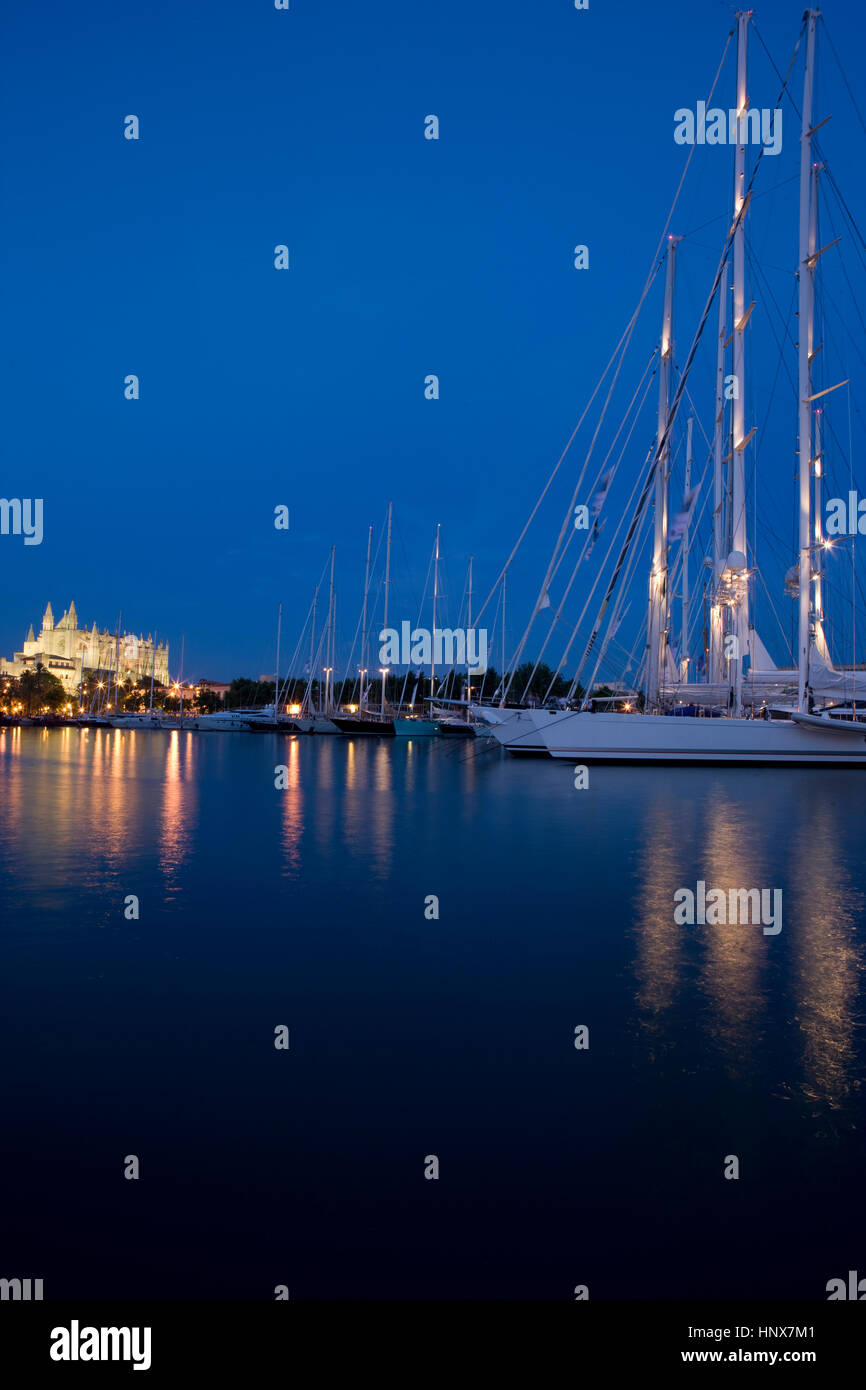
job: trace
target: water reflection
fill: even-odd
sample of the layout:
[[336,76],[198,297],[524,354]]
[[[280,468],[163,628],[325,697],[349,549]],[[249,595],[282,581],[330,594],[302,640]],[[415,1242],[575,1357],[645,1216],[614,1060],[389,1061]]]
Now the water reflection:
[[[767,1001],[763,977],[768,963],[768,950],[777,949],[782,939],[766,938],[760,924],[697,927],[703,947],[699,981],[704,998],[703,1020],[730,1070],[738,1075],[751,1051],[759,1046],[766,1017]],[[754,822],[754,808],[746,808],[716,785],[708,799],[709,807],[702,832],[702,845],[694,861],[708,887],[721,888],[727,896],[731,889],[761,887],[776,884],[771,863],[756,849],[765,844]]]
[[[159,843],[159,864],[166,881],[166,898],[169,902],[177,896],[177,877],[179,869],[190,851],[193,832],[195,828],[197,803],[195,774],[196,770],[196,737],[192,732],[174,729],[167,733],[167,746],[164,752],[162,798]],[[166,734],[141,731],[129,731],[125,733],[134,748],[136,739],[154,741],[147,751],[152,751],[161,746]]]
[[[687,794],[697,783],[684,783],[681,797],[646,780],[637,879],[634,967],[638,1025],[655,1052],[681,1049],[693,1063],[706,1051],[708,1065],[722,1064],[729,1076],[754,1081],[763,1067],[775,1090],[792,1095],[822,1111],[842,1109],[851,1103],[859,1086],[856,1048],[864,949],[856,934],[864,902],[843,865],[850,835],[851,811],[832,794],[816,795],[815,780],[776,771],[773,783],[725,777],[702,783],[699,803]],[[759,924],[674,925],[674,892],[683,886],[694,890],[699,879],[710,889],[782,888],[783,926],[780,936],[765,936]],[[801,1058],[800,1076],[791,1062],[792,1044]]]
[[283,855],[283,877],[300,878],[302,855],[301,846],[304,824],[304,796],[301,777],[300,741],[297,736],[286,740],[284,756],[288,774],[288,783],[281,800],[282,817],[281,840]]
[[792,841],[790,877],[795,889],[790,895],[788,912],[793,944],[792,978],[796,1005],[795,1022],[802,1041],[803,1089],[806,1098],[836,1112],[850,1101],[860,1084],[856,1053],[856,1019],[863,968],[863,948],[856,935],[858,917],[862,922],[863,896],[854,890],[838,849],[845,835],[837,802],[826,799],[810,806],[808,820],[802,822]]

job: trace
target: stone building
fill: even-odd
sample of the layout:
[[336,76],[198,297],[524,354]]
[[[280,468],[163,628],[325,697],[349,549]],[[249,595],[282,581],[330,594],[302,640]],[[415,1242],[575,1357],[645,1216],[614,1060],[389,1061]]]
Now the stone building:
[[15,652],[11,660],[0,659],[0,676],[18,676],[40,664],[59,679],[70,693],[77,691],[84,674],[90,672],[119,673],[120,679],[150,680],[152,670],[155,680],[166,686],[169,682],[169,644],[161,643],[154,648],[154,640],[125,632],[119,635],[104,629],[100,632],[94,622],[90,629],[79,627],[74,601],[56,624],[50,602],[46,607],[38,637],[30,626],[21,651]]

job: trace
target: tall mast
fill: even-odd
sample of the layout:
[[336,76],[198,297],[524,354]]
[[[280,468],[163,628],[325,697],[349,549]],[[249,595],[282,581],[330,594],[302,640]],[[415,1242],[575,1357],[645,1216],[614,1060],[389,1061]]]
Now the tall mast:
[[184,661],[185,639],[185,633],[182,633],[182,641],[180,670],[179,693],[179,720],[181,728],[183,724],[183,675]]
[[654,503],[655,508],[653,558],[650,580],[650,600],[648,634],[647,703],[654,708],[658,704],[665,658],[665,651],[668,526],[667,494],[670,445],[668,430],[671,370],[673,354],[672,331],[672,312],[676,246],[678,238],[669,235],[667,243],[664,309],[660,347],[657,446],[661,451],[656,463]]
[[368,538],[363,598],[361,664],[359,694],[359,711],[363,714],[365,702],[364,679],[367,672],[367,618],[370,560],[373,528],[371,524],[368,528]]
[[[115,708],[116,712],[120,712],[119,684],[120,684],[119,671],[120,640],[120,629],[122,621],[122,610],[118,620],[115,637]],[[108,694],[110,699],[110,682],[108,688]]]
[[329,713],[331,705],[330,682],[333,665],[334,627],[334,582],[335,546],[331,546],[328,622],[326,643],[325,692],[325,714]]
[[315,586],[312,611],[310,657],[309,664],[309,679],[307,691],[307,710],[310,711],[311,707],[314,714],[318,712],[316,708],[316,703],[313,697],[313,693],[315,650],[315,643],[317,604],[319,585]]
[[736,147],[734,213],[739,218],[734,235],[733,252],[733,362],[734,390],[732,404],[731,553],[743,556],[741,581],[736,584],[733,610],[735,714],[742,712],[742,681],[743,659],[747,649],[749,631],[745,473],[745,329],[748,316],[745,306],[745,216],[740,216],[744,204],[746,184],[746,147],[748,98],[747,87],[747,41],[750,12],[739,12],[737,16],[738,32],[737,93],[738,142]]
[[467,621],[467,679],[465,700],[468,704],[470,694],[471,680],[471,676],[468,653],[468,643],[469,639],[468,635],[472,627],[472,593],[473,571],[473,556],[470,555],[468,569],[468,598]]
[[823,509],[823,481],[822,412],[819,407],[814,413],[814,440],[815,454],[813,470],[814,559],[813,568],[814,574],[812,606],[816,649],[822,658],[827,659],[829,655],[823,628],[823,543],[824,539],[822,523]]
[[434,694],[435,662],[436,614],[438,590],[439,548],[440,524],[437,523],[434,552],[434,577],[433,594],[432,615],[430,696],[431,702]]
[[[681,667],[680,679],[687,683],[689,678],[689,655],[688,640],[690,613],[689,574],[689,527],[686,521],[682,545],[682,618]],[[691,485],[693,418],[690,416],[687,423],[687,440],[685,474],[685,491],[688,495]]]
[[[390,569],[393,502],[389,500],[387,530],[386,563],[384,598],[384,617],[383,628],[387,630],[388,622],[389,590],[390,582]],[[385,712],[386,670],[383,666],[382,672],[381,711],[383,718]]]
[[818,10],[807,10],[807,37],[801,134],[798,297],[799,327],[798,333],[799,519],[798,704],[801,711],[808,710],[811,601],[811,558],[810,505],[812,447],[811,442],[811,361],[814,326],[814,221],[811,214],[812,177],[811,170],[811,135],[815,32]]
[[335,687],[336,665],[336,611],[338,595],[335,589],[333,600],[332,621],[332,666],[330,680],[330,698],[329,713],[336,707]]
[[153,643],[152,666],[150,689],[150,696],[149,711],[152,716],[153,710],[154,678],[155,676],[155,659],[157,638],[158,634],[154,632]]
[[277,723],[280,682],[280,650],[281,628],[282,604],[280,601],[278,612],[278,619],[276,651],[275,689],[274,698],[274,723]]
[[506,569],[502,576],[502,599],[501,608],[502,630],[502,638],[501,642],[502,650],[502,679],[501,684],[502,698],[500,703],[504,708],[506,696],[505,671],[506,659],[506,628],[505,624],[506,606]]
[[719,597],[719,587],[727,556],[726,511],[725,504],[726,496],[723,451],[724,447],[725,387],[725,354],[727,335],[728,265],[723,268],[719,289],[719,329],[718,333],[713,451],[714,465],[713,520],[713,585],[710,612],[710,638],[708,678],[711,683],[719,683],[722,678],[721,672],[723,625],[723,612]]

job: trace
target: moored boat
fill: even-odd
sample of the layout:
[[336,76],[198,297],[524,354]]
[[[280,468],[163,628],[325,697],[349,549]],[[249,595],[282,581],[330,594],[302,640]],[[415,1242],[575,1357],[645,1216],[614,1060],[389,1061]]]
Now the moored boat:
[[393,720],[395,736],[413,737],[415,738],[440,736],[441,730],[439,721],[418,716],[411,715],[409,716],[398,716]]
[[393,737],[395,733],[395,722],[393,718],[371,715],[360,715],[350,716],[334,715],[334,721],[341,733],[356,736],[376,736]]

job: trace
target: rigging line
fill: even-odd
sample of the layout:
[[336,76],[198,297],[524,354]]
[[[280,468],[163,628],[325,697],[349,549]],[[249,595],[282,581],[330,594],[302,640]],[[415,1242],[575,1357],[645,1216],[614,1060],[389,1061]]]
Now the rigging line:
[[824,32],[851,100],[861,125],[866,134],[866,123],[861,113],[834,45],[827,26],[825,17],[822,13],[820,17],[823,24]]
[[[856,313],[861,325],[866,333],[866,325],[860,312],[855,293],[849,277],[844,257],[840,249],[839,260],[843,275],[848,286]],[[836,225],[829,202],[825,200],[824,205],[834,238],[836,233]]]
[[789,639],[785,632],[782,622],[772,598],[771,592],[764,576],[759,568],[757,573],[766,594],[767,600],[781,632],[786,652],[793,666],[794,660],[793,649]]
[[782,82],[783,88],[781,95],[787,95],[798,119],[802,120],[800,110],[793,96],[786,90],[787,82],[790,77],[794,61],[805,31],[806,26],[804,18],[800,33],[786,78],[782,79],[780,72],[773,58],[764,41],[753,16],[751,21],[753,30],[762,46],[778,79]]
[[[859,346],[850,329],[844,321],[839,305],[825,285],[822,292],[826,299],[830,302],[831,308],[842,325],[850,341],[850,345],[862,363],[866,364],[866,358],[860,350]],[[855,302],[854,307],[866,336],[866,327]],[[853,295],[853,291],[843,266],[843,271],[849,290]]]
[[[548,698],[553,685],[568,658],[571,645],[582,621],[590,601],[603,572],[613,548],[615,541],[635,494],[638,484],[639,474],[633,485],[626,507],[621,513],[618,525],[577,622],[573,627],[572,634],[555,670],[550,684],[544,698]],[[645,389],[643,398],[631,424],[628,435],[623,444],[616,467],[618,467],[629,445],[650,389],[655,377],[654,370]],[[585,557],[583,551],[574,569],[568,586],[558,608],[554,621],[557,622],[580,565]],[[588,537],[584,544],[584,552],[588,541]]]
[[[540,608],[540,605],[552,579],[552,574],[572,518],[576,500],[582,488],[585,475],[609,407],[636,324],[629,331],[628,339],[614,373],[582,467],[570,499],[550,561],[529,621],[516,650],[513,661],[514,673],[518,668],[523,651]],[[503,704],[507,697],[512,681],[510,679],[503,695]]]
[[[648,472],[639,506],[642,510],[671,434],[687,379],[713,303],[718,292],[733,240],[748,207],[752,188],[763,159],[766,147],[762,146],[754,165],[744,197],[726,238],[712,287],[700,322],[687,357],[681,379],[668,414],[668,421],[657,447],[654,460]],[[600,610],[595,628],[581,663],[581,668],[594,644],[613,590],[617,582],[636,528],[636,517],[625,539],[624,546]],[[785,84],[790,76],[805,27],[805,23],[797,40]],[[782,98],[780,93],[776,106]]]
[[[649,373],[659,348],[654,348],[604,459],[601,464],[590,492],[594,494],[598,489],[611,455],[623,430],[630,419],[639,392],[649,374],[645,389],[616,462],[613,467],[611,481],[616,474],[644,406],[655,377],[655,370]],[[582,547],[548,633],[537,656],[536,661],[521,698],[524,700],[552,635],[579,569],[587,555],[589,545],[598,522],[596,517],[596,525],[586,531]],[[550,582],[554,581],[560,565],[576,533],[572,526],[567,543],[563,548]]]
[[[632,551],[626,571],[626,579],[618,595],[612,611],[604,638],[600,644],[596,663],[591,676],[587,684],[587,696],[591,696],[592,689],[595,684],[601,664],[606,655],[608,643],[622,619],[622,603],[626,593],[631,570],[635,563],[640,552],[640,547],[636,546]],[[647,503],[643,509],[643,521],[648,522],[652,514],[652,510],[647,496]],[[591,647],[591,642],[584,656],[584,661]],[[576,679],[579,679],[579,674],[583,667],[582,662]]]
[[[574,431],[547,482],[503,569],[498,576],[478,614],[479,619],[492,598],[503,575],[511,563],[568,449],[615,359],[620,346],[625,339],[626,335],[636,322],[644,302],[663,262],[662,249],[697,145],[691,145],[680,180],[656,249],[644,288],[632,317],[621,337]],[[730,29],[725,45],[707,100],[707,106],[712,100],[735,29]]]
[[[621,607],[632,573],[645,541],[644,528],[650,520],[653,511],[650,499],[651,495],[650,489],[645,487],[638,502],[634,520],[639,523],[633,532],[637,540],[628,557],[623,585],[616,598],[608,630],[612,630],[613,622],[620,617]],[[576,671],[569,692],[569,698],[573,695],[579,682],[583,669],[601,625],[607,599],[613,588],[609,585],[608,592],[596,617],[595,631],[591,635]],[[620,561],[626,552],[625,544],[620,556]],[[592,682],[590,681],[586,691],[591,691]],[[654,444],[648,452],[653,453]]]
[[[722,221],[727,221],[730,215],[729,209],[722,213],[695,227],[682,235],[681,239],[685,241],[690,238],[693,234]],[[774,192],[799,179],[799,173],[795,173],[776,184],[754,195],[753,202]]]
[[[425,577],[424,586],[419,604],[418,619],[415,626],[420,628],[430,575],[434,560],[436,548],[436,539],[432,548]],[[404,676],[403,686],[398,705],[398,709],[402,707],[411,666],[411,661]],[[422,704],[423,702],[423,684],[422,686]],[[431,699],[433,694],[431,686]],[[432,638],[435,640],[435,633]]]
[[[648,372],[653,368],[648,385],[629,432],[629,439],[645,402],[648,390],[655,377],[654,361],[658,354],[658,347],[654,346],[631,400],[622,415],[621,421],[605,456],[597,471],[593,482],[588,490],[590,497],[597,491],[611,455],[616,447],[619,438],[629,419],[635,401]],[[548,585],[548,590],[553,583],[575,534],[574,527],[570,527],[568,541],[561,549]],[[613,469],[613,474],[617,471],[623,455],[623,449]],[[586,549],[590,536],[589,531],[584,538],[584,546],[581,558]]]
[[866,242],[858,224],[844,197],[816,138],[815,143],[820,162],[824,165],[823,172],[842,209],[847,217],[854,232],[861,245],[866,249]]
[[[623,345],[630,337],[648,288],[647,286],[629,322],[624,330],[575,427],[546,482],[521,532],[488,595],[478,612],[477,617],[481,617],[495,594],[502,579],[510,566],[562,463]],[[649,282],[651,284],[660,267],[661,262],[653,268]]]
[[[616,541],[628,515],[640,483],[640,473],[638,472],[629,497],[625,507],[622,511],[615,531],[610,540],[607,551],[603,559],[577,621],[574,625],[571,636],[567,644],[554,674],[558,675],[565,665],[568,659],[572,645],[578,633],[596,588],[601,580],[607,565],[608,560],[613,553]],[[650,457],[655,446],[652,444],[644,457],[644,463]]]
[[[788,326],[793,307],[793,302],[797,287],[797,276],[792,274],[792,293],[787,316],[783,314],[767,277],[760,262],[749,246],[747,253],[750,268],[754,274],[756,279],[760,281],[775,309],[790,347],[796,350],[796,342]],[[780,356],[784,357],[784,350],[777,336],[776,343]],[[789,372],[789,377],[796,400],[796,386]]]

